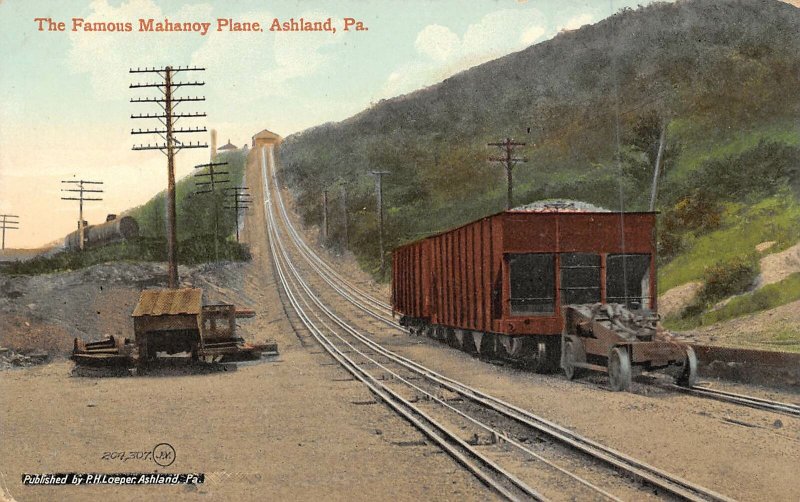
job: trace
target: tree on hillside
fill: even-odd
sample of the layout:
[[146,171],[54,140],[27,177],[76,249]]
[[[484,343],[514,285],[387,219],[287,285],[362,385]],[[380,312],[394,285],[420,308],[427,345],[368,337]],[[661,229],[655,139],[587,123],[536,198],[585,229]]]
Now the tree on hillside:
[[638,117],[632,127],[626,131],[622,155],[623,171],[625,176],[631,180],[643,196],[650,193],[652,183],[663,131],[665,140],[659,173],[659,178],[663,180],[672,169],[680,154],[680,144],[668,134],[668,119],[657,111],[650,111]]

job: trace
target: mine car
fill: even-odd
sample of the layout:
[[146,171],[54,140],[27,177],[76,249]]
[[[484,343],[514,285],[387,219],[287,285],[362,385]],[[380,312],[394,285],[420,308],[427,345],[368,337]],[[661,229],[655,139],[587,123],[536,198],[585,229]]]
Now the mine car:
[[458,348],[487,357],[519,361],[540,372],[550,372],[566,366],[568,376],[575,377],[583,368],[610,372],[613,388],[622,389],[629,387],[632,373],[638,370],[670,369],[681,382],[693,381],[697,366],[691,348],[676,342],[661,328],[657,314],[655,212],[612,212],[560,202],[499,213],[393,250],[392,302],[394,311],[411,331],[441,339]]
[[133,340],[112,336],[100,341],[85,343],[80,338],[75,339],[72,359],[78,364],[88,366],[134,366],[145,367],[156,359],[159,354],[173,355],[186,353],[194,360],[210,362],[226,360],[258,359],[263,352],[277,353],[277,345],[271,344],[257,346],[249,344],[236,334],[236,318],[254,317],[255,311],[238,308],[229,304],[203,304],[203,291],[197,287],[176,289],[151,289],[143,290],[132,314],[133,322]]

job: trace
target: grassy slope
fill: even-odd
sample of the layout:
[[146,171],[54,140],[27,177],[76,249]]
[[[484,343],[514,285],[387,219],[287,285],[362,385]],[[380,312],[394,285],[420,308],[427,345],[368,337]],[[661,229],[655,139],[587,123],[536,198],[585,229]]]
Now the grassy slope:
[[[703,280],[706,269],[722,262],[750,257],[754,259],[760,257],[754,248],[757,244],[767,241],[777,241],[766,253],[777,252],[800,241],[800,204],[791,196],[778,196],[768,198],[750,206],[730,206],[723,222],[723,228],[697,238],[688,251],[660,269],[659,284],[661,292],[692,280]],[[680,331],[731,320],[772,309],[800,300],[800,273],[794,273],[783,280],[733,297],[721,306],[683,318],[668,318],[665,322],[667,328]],[[789,322],[779,329],[756,329],[754,335],[747,329],[725,342],[749,346],[780,345],[781,350],[800,351],[797,327]]]
[[709,160],[718,159],[740,154],[754,147],[762,140],[772,141],[794,146],[800,145],[800,131],[795,120],[778,119],[778,120],[755,125],[749,128],[733,130],[709,135],[707,128],[699,127],[690,121],[677,121],[670,127],[670,134],[677,136],[684,147],[676,164],[674,176],[680,178],[684,178],[688,176],[705,162]]
[[722,228],[708,234],[697,237],[688,250],[661,268],[659,274],[659,288],[661,293],[687,282],[702,279],[705,269],[717,263],[728,261],[734,258],[744,258],[754,254],[756,245],[762,242],[775,240],[778,244],[768,251],[775,252],[800,241],[800,204],[791,196],[773,196],[750,206],[738,204],[729,204],[723,217]]

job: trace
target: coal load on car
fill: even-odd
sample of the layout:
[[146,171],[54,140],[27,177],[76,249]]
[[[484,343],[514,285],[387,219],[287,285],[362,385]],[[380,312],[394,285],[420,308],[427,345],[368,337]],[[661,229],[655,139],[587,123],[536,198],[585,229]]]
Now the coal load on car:
[[402,325],[408,326],[412,333],[431,336],[463,350],[486,357],[516,361],[544,373],[563,368],[571,379],[587,369],[608,372],[613,389],[627,389],[634,371],[669,369],[679,383],[688,384],[695,380],[696,362],[691,348],[675,341],[661,327],[657,316],[656,279],[655,212],[612,212],[579,202],[559,201],[539,203],[499,213],[442,233],[396,248],[393,253],[392,305]]

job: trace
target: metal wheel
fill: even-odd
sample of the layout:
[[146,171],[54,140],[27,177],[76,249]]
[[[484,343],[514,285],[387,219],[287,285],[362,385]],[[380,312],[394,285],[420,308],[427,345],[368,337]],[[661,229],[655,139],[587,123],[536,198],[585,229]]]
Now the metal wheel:
[[576,349],[573,342],[569,339],[564,342],[562,366],[566,377],[570,380],[572,380],[580,376],[580,372],[581,368],[576,368],[575,363],[577,359],[576,353]]
[[457,338],[454,330],[450,328],[446,328],[446,336],[445,340],[447,344],[453,348],[461,350],[461,345]]
[[553,360],[552,347],[545,341],[541,340],[541,341],[536,342],[536,347],[533,356],[533,368],[536,373],[549,373],[553,371]]
[[626,349],[622,347],[614,347],[610,353],[608,363],[609,382],[613,391],[624,391],[630,388],[632,377],[631,365],[629,355]]
[[692,347],[686,346],[686,356],[681,373],[676,378],[676,384],[686,387],[691,387],[695,385],[697,380],[697,364],[698,366],[696,355]]

